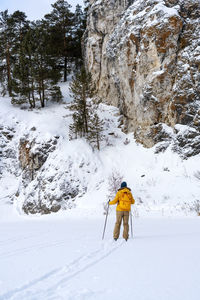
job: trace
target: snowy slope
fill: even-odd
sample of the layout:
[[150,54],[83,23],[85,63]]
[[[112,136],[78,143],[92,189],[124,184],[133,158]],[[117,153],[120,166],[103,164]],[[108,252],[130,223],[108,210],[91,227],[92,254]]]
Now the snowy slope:
[[[125,135],[118,126],[119,111],[112,106],[100,105],[100,112],[105,122],[105,131],[107,142],[102,144],[101,152],[92,151],[91,147],[83,140],[69,141],[68,130],[71,119],[71,114],[65,104],[57,105],[50,104],[44,109],[32,111],[25,111],[12,106],[8,98],[1,98],[0,124],[6,128],[12,128],[14,136],[8,145],[15,153],[11,156],[7,155],[1,159],[0,164],[4,174],[0,176],[1,192],[1,198],[0,205],[6,201],[14,201],[14,205],[20,213],[23,213],[21,209],[26,200],[38,202],[39,196],[48,207],[48,198],[61,200],[61,208],[76,207],[76,214],[103,214],[103,203],[107,202],[108,188],[108,180],[113,171],[118,171],[131,188],[136,201],[136,214],[156,213],[164,215],[179,214],[189,214],[195,200],[199,200],[200,188],[200,180],[194,175],[199,171],[200,155],[184,160],[169,148],[163,153],[155,154],[155,148],[146,149],[136,143],[132,135]],[[21,169],[19,165],[18,156],[19,139],[26,136],[35,142],[32,152],[36,151],[43,143],[59,136],[58,142],[53,152],[49,153],[46,161],[37,173],[35,178],[24,187]],[[71,186],[71,188],[77,189],[77,195],[72,202],[62,199],[63,191]],[[38,183],[41,177],[44,184],[40,195],[38,195]],[[14,196],[17,191],[19,196]],[[36,130],[31,131],[35,126]],[[128,139],[129,143],[125,143]]]

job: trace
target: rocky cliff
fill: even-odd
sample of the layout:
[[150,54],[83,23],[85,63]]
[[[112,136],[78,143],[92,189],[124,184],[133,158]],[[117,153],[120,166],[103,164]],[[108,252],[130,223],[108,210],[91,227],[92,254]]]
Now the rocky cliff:
[[[124,118],[125,130],[134,132],[136,140],[142,143],[147,147],[151,147],[156,143],[169,141],[175,133],[174,149],[184,148],[188,156],[198,154],[200,150],[198,145],[200,141],[200,67],[200,0],[140,0],[134,1],[91,0],[89,5],[87,28],[85,35],[85,62],[88,69],[92,74],[98,95],[103,101],[119,107]],[[171,136],[171,127],[173,132]]]

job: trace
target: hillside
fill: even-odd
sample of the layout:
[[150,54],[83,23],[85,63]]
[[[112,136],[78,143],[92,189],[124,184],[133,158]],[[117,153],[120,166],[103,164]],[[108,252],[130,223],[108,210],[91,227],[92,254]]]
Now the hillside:
[[0,126],[1,146],[1,171],[0,175],[1,189],[1,203],[13,204],[19,213],[40,213],[44,214],[65,209],[75,208],[76,212],[103,215],[103,204],[108,200],[109,190],[109,176],[119,173],[131,188],[136,199],[136,208],[137,214],[155,213],[162,214],[188,214],[193,208],[194,201],[199,200],[200,183],[198,177],[200,156],[192,157],[186,160],[183,159],[169,147],[165,152],[160,151],[159,144],[153,148],[146,149],[135,141],[132,134],[124,134],[119,126],[120,114],[115,107],[100,104],[99,113],[105,122],[104,126],[105,140],[101,145],[101,151],[94,150],[82,139],[69,141],[68,131],[71,120],[71,114],[66,103],[58,105],[49,104],[45,109],[23,110],[11,105],[9,98],[1,98]]

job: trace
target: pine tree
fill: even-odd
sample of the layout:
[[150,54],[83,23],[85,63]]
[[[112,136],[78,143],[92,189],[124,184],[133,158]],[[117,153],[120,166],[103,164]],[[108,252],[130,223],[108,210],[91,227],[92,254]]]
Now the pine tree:
[[27,17],[25,13],[20,11],[16,11],[10,16],[10,20],[12,24],[13,30],[13,47],[14,53],[18,54],[21,49],[23,40],[26,33],[28,31],[29,25],[30,22],[27,19]]
[[51,56],[50,46],[48,43],[49,38],[49,34],[45,22],[41,21],[37,21],[36,23],[32,23],[23,40],[20,53],[16,64],[15,65],[13,73],[14,77],[13,84],[14,95],[13,96],[12,103],[20,104],[28,101],[31,108],[34,108],[38,99],[42,108],[45,106],[45,101],[51,99],[55,101],[59,101],[62,96],[59,88],[56,84],[60,78],[60,72],[56,68],[56,58]]
[[101,120],[99,116],[95,111],[97,110],[97,106],[94,108],[93,106],[93,111],[94,111],[93,115],[90,117],[89,130],[87,137],[87,139],[92,146],[94,148],[98,148],[96,149],[100,150],[100,143],[104,138],[105,137],[103,133],[104,128],[104,124],[103,120]]
[[28,23],[25,13],[18,11],[15,12],[11,15],[9,15],[7,10],[0,13],[0,58],[2,62],[1,67],[1,76],[2,80],[1,83],[7,82],[7,91],[11,97],[13,90],[13,70],[16,63],[20,63],[18,62],[21,52],[21,47],[24,35],[28,27]]
[[73,14],[70,10],[71,6],[67,1],[63,0],[58,0],[52,5],[53,9],[50,14],[45,15],[45,19],[49,25],[49,29],[51,32],[51,44],[52,54],[57,57],[58,57],[60,62],[60,66],[63,70],[63,79],[65,83],[67,81],[68,67],[68,61],[71,56],[73,51],[72,46],[72,32],[73,18]]
[[36,103],[35,98],[35,89],[34,74],[34,70],[35,66],[33,62],[33,56],[36,52],[36,44],[34,40],[34,30],[31,25],[27,30],[27,31],[21,43],[20,47],[20,51],[17,59],[14,65],[13,72],[13,76],[12,85],[13,89],[12,102],[14,104],[19,104],[29,102],[30,108],[35,108]]
[[85,69],[82,67],[81,71],[76,73],[71,84],[70,89],[73,99],[74,99],[69,108],[74,112],[72,118],[73,116],[73,122],[70,126],[70,139],[76,138],[81,137],[79,138],[85,137],[88,142],[90,143],[93,148],[100,150],[100,142],[104,139],[103,128],[104,122],[100,118],[97,112],[98,106],[92,103],[91,99],[94,95],[94,90],[91,77],[91,74],[87,73]]
[[29,80],[29,69],[27,59],[24,53],[23,49],[21,49],[17,61],[14,65],[13,69],[12,90],[12,104],[19,104],[26,103],[28,98],[29,99],[29,103],[31,108],[35,107],[35,104],[31,101],[30,97]]
[[[37,42],[35,36],[35,26],[34,24],[30,26],[28,31],[27,32],[23,41],[23,47],[22,45],[24,61],[26,65],[25,71],[26,69],[26,78],[24,82],[25,83],[26,81],[27,85],[28,99],[30,106],[30,108],[35,108],[36,104],[36,93],[35,95],[36,90],[35,73],[36,75],[35,69],[34,56],[36,52],[37,46]],[[23,67],[22,63],[21,66]],[[19,79],[22,80],[24,79]]]
[[91,75],[87,73],[85,69],[83,67],[80,72],[76,74],[72,81],[70,88],[70,91],[72,95],[73,99],[73,101],[70,107],[70,109],[74,111],[73,118],[73,123],[71,126],[71,130],[75,135],[76,139],[79,135],[79,137],[85,137],[88,133],[88,126],[90,115],[90,102],[88,98],[92,97],[94,93],[94,90],[92,86]]
[[88,0],[84,0],[85,10],[87,12],[89,8],[90,4],[90,1]]
[[73,122],[69,127],[69,136],[70,140],[75,139],[77,139],[79,137],[81,138],[85,136],[84,127],[84,122],[82,117],[78,112],[74,112],[72,118],[73,118]]
[[0,12],[0,51],[1,69],[0,67],[1,72],[2,84],[6,83],[6,89],[8,92],[11,97],[12,92],[11,83],[12,79],[11,72],[11,68],[13,59],[12,54],[13,34],[11,18],[9,14],[8,15],[8,10],[4,10],[6,11]]
[[41,102],[41,107],[45,107],[45,100],[47,101],[49,97],[51,88],[56,85],[60,78],[60,73],[56,67],[56,59],[51,54],[50,44],[48,44],[49,36],[47,28],[45,22],[37,22],[35,29],[35,38],[36,48],[35,52],[33,56],[34,70],[34,78],[36,85],[36,90],[39,96],[40,104]]
[[86,15],[82,10],[81,6],[77,4],[76,9],[74,14],[73,31],[72,41],[73,53],[73,58],[74,56],[76,70],[80,69],[80,68],[82,65],[82,46],[81,48],[82,43],[82,39],[84,32],[86,28]]
[[[63,80],[67,81],[67,74],[73,66],[75,61],[76,70],[80,69],[80,65],[82,65],[81,40],[85,27],[85,15],[79,5],[77,5],[75,13],[70,12],[71,6],[66,0],[57,0],[52,6],[53,10],[50,14],[46,15],[44,20],[31,23],[27,20],[25,13],[16,10],[13,14],[8,14],[8,10],[0,13],[0,78],[1,90],[4,90],[4,95],[7,91],[12,98],[12,102],[18,104],[28,102],[31,108],[35,107],[38,100],[43,108],[47,99],[51,99],[54,101],[60,101],[62,97],[59,87],[56,85],[61,76],[61,72],[63,72]],[[84,122],[84,132],[88,131],[87,119]],[[83,110],[87,110],[83,104]],[[86,111],[83,115],[87,115]]]
[[28,79],[29,79],[28,72],[28,68],[27,59],[23,49],[24,39],[26,34],[29,29],[29,22],[24,12],[16,11],[11,15],[11,20],[13,27],[14,34],[13,43],[13,50],[14,62],[12,68],[12,79],[11,83],[12,91],[12,103],[15,102],[15,96],[18,95],[18,103],[23,103],[27,101],[27,97],[29,96],[29,92]]

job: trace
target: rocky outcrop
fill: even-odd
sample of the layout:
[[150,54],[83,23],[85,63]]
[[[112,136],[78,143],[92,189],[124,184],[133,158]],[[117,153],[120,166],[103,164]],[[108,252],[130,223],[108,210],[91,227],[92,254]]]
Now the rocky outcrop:
[[[59,136],[52,136],[48,138],[42,137],[38,129],[34,127],[27,131],[20,139],[18,136],[18,127],[12,128],[5,126],[0,126],[0,179],[6,177],[8,173],[16,182],[16,190],[9,188],[13,191],[10,195],[10,202],[15,203],[18,208],[27,214],[37,214],[35,213],[46,214],[56,212],[61,209],[69,209],[75,206],[75,201],[76,197],[80,197],[86,192],[87,182],[86,178],[91,172],[94,176],[96,166],[91,166],[91,162],[83,159],[79,153],[79,158],[73,159],[73,155],[64,157],[64,160],[61,154],[64,149],[58,149],[60,138]],[[73,170],[79,168],[81,169],[78,173]]]
[[[41,137],[41,133],[38,129],[34,127],[26,131],[24,135],[19,138],[18,133],[18,125],[14,128],[4,126],[0,126],[0,179],[9,176],[15,181],[14,187],[9,186],[8,193],[10,202],[15,204],[18,209],[28,214],[37,214],[35,213],[46,214],[56,212],[61,209],[70,209],[76,206],[75,199],[81,197],[86,192],[89,178],[95,174],[96,170],[96,164],[91,162],[89,157],[86,158],[80,146],[80,152],[77,150],[70,155],[66,154],[66,148],[60,149],[62,142],[59,136]],[[12,184],[11,179],[9,184]]]
[[56,149],[57,141],[60,138],[57,136],[52,138],[42,143],[38,143],[35,139],[31,140],[30,141],[28,136],[21,138],[19,142],[19,158],[20,166],[23,171],[23,177],[27,179],[27,183],[33,180],[37,174],[37,171],[42,167],[46,160],[49,154],[55,150]]
[[[89,156],[85,157],[83,146],[80,150],[73,151],[70,155],[66,153],[66,147],[62,148],[63,139],[57,136],[53,136],[50,138],[45,140],[43,136],[42,141],[39,136],[39,132],[35,131],[34,136],[31,134],[27,134],[19,140],[19,158],[21,173],[21,178],[18,192],[16,194],[16,199],[18,203],[22,202],[22,210],[27,214],[36,214],[34,213],[47,214],[54,212],[56,212],[61,209],[70,209],[76,206],[75,199],[81,197],[85,194],[90,176],[94,176],[96,169],[96,164],[91,162]],[[88,145],[89,151],[92,152]]]
[[18,165],[17,158],[17,154],[13,145],[13,139],[16,133],[15,129],[11,127],[1,125],[0,128],[0,180],[3,176],[3,172],[6,170],[16,175],[16,176],[19,174],[17,166]]
[[[157,0],[113,1],[103,0],[101,1],[90,1],[87,29],[85,36],[85,62],[88,69],[92,74],[98,95],[103,101],[119,107],[124,118],[125,130],[134,132],[136,139],[147,147],[151,147],[160,140],[163,130],[162,123],[172,128],[176,136],[175,124],[179,124],[191,127],[190,131],[196,130],[197,137],[200,133],[200,25],[200,0]],[[193,155],[200,153],[195,145]],[[188,139],[188,144],[192,141]],[[185,140],[185,148],[187,140]]]
[[46,140],[38,141],[27,134],[19,140],[19,161],[21,170],[22,170],[20,190],[18,194],[22,196],[23,194],[23,203],[22,208],[25,213],[35,214],[36,213],[47,214],[53,212],[57,212],[63,206],[70,208],[72,204],[67,202],[79,194],[79,188],[75,188],[74,185],[79,186],[77,182],[71,178],[67,181],[66,176],[66,172],[70,174],[70,166],[67,166],[66,171],[64,172],[59,171],[62,166],[52,166],[52,162],[50,157],[50,163],[48,163],[48,159],[55,150],[59,139],[59,135]]

